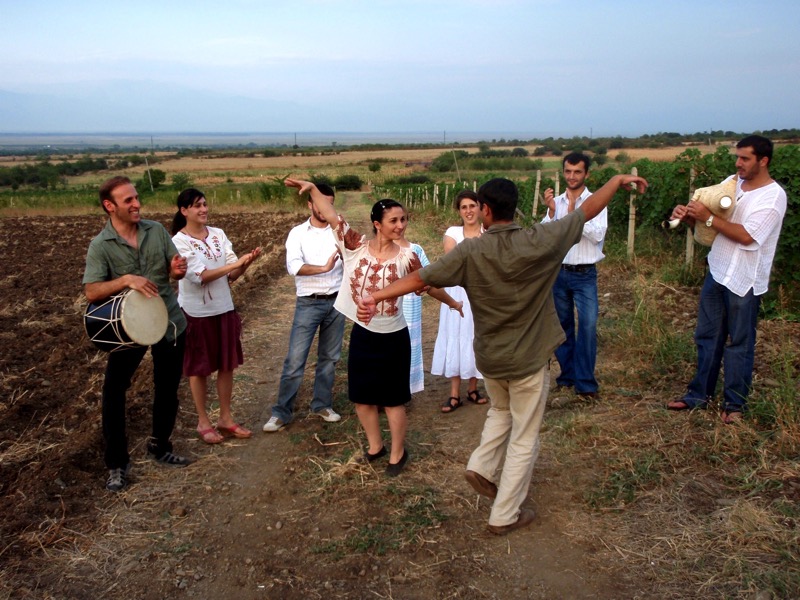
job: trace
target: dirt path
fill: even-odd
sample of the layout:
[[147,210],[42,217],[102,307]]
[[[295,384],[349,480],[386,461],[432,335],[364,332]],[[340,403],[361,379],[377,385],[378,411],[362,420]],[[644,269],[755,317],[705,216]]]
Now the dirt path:
[[[275,434],[261,433],[275,398],[294,307],[294,281],[287,275],[272,279],[263,289],[249,290],[243,306],[246,364],[236,372],[234,409],[240,420],[254,431],[253,439],[209,446],[196,439],[190,399],[186,389],[175,448],[199,458],[189,469],[162,469],[143,459],[143,447],[134,448],[133,485],[120,495],[97,494],[98,523],[92,535],[82,536],[41,574],[36,586],[45,598],[303,598],[384,598],[407,599],[452,598],[616,598],[633,596],[620,573],[613,573],[613,556],[607,548],[581,539],[581,523],[587,519],[570,479],[576,475],[563,471],[544,442],[527,501],[539,514],[533,527],[501,538],[485,531],[490,506],[463,481],[463,468],[479,439],[486,408],[468,404],[452,415],[440,414],[439,405],[450,389],[447,379],[426,374],[425,391],[414,396],[409,414],[410,467],[397,479],[386,478],[381,465],[375,469],[357,463],[364,441],[346,394],[346,343],[337,374],[335,407],[343,416],[342,423],[328,424],[308,413],[315,350],[310,358],[292,424]],[[438,302],[425,298],[423,324],[425,365],[429,369],[438,322]],[[350,196],[344,209],[354,223],[364,219],[369,210]]]

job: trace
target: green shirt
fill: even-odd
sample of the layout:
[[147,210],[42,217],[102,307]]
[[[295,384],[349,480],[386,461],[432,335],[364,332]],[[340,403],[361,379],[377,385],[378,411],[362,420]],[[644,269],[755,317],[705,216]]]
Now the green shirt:
[[474,347],[477,368],[485,376],[493,379],[514,380],[533,375],[545,365],[554,351],[565,339],[554,305],[552,288],[564,258],[572,246],[580,240],[585,217],[582,210],[576,210],[564,219],[544,224],[536,224],[528,231],[514,223],[492,225],[481,237],[466,239],[439,260],[420,271],[421,280],[434,287],[461,286],[465,288],[473,312],[475,330]]
[[128,274],[143,276],[157,285],[161,297],[164,301],[168,311],[170,324],[167,330],[166,339],[171,342],[186,329],[186,319],[178,303],[176,294],[170,281],[170,265],[172,257],[178,252],[167,230],[158,222],[142,219],[138,224],[137,238],[138,248],[133,248],[116,232],[109,219],[104,228],[90,243],[87,253],[83,284],[110,281]]

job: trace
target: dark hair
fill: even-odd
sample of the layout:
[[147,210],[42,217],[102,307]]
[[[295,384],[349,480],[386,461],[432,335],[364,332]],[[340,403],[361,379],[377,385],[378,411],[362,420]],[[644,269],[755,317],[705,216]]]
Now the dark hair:
[[103,203],[106,200],[110,201],[115,204],[112,196],[113,190],[122,185],[130,184],[131,180],[127,177],[123,176],[115,176],[105,181],[99,188],[99,197],[100,205],[107,214],[108,212]]
[[490,207],[493,220],[498,221],[512,221],[514,217],[518,202],[518,190],[514,182],[504,178],[494,178],[481,185],[478,191],[478,201],[481,205],[486,204]]
[[190,208],[199,198],[204,198],[204,194],[200,191],[194,188],[187,188],[178,195],[177,202],[178,209],[173,218],[172,227],[171,229],[173,236],[186,226],[186,217],[181,213],[181,208]]
[[315,184],[318,190],[324,195],[330,197],[335,197],[335,192],[333,188],[329,185],[324,183]]
[[[382,199],[373,205],[370,215],[371,222],[382,222],[383,216],[386,211],[398,207],[405,210],[404,206],[400,203],[392,199]],[[377,228],[373,225],[373,233],[377,233]]]
[[576,165],[583,163],[586,171],[589,172],[591,164],[591,159],[586,155],[582,153],[576,152],[572,152],[564,157],[562,161],[562,169],[565,164]]
[[751,147],[757,159],[759,160],[765,157],[768,159],[768,166],[771,161],[773,153],[773,142],[763,136],[755,135],[751,135],[744,138],[737,143],[736,148],[739,149],[747,147]]
[[467,189],[464,189],[457,194],[454,200],[454,207],[457,211],[460,210],[460,203],[464,198],[468,198],[473,200],[477,202],[478,198],[477,194],[471,190]]

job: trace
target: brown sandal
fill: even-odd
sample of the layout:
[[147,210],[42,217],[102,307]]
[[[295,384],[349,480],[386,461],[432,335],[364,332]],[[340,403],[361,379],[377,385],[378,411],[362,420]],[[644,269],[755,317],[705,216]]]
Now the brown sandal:
[[474,403],[474,404],[481,405],[487,404],[488,400],[480,394],[480,393],[477,389],[470,391],[468,391],[467,395],[467,399]]
[[441,413],[449,413],[453,412],[463,405],[463,401],[458,397],[449,397],[441,406]]

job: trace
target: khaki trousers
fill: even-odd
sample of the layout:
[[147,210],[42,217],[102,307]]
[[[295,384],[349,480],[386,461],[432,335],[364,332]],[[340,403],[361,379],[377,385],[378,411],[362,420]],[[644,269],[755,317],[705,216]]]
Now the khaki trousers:
[[532,376],[516,380],[483,379],[490,399],[490,405],[479,445],[471,455],[467,468],[478,473],[498,486],[498,492],[491,509],[489,524],[495,526],[509,525],[517,521],[521,505],[526,498],[534,465],[539,449],[539,432],[545,410],[550,380],[549,363]]

